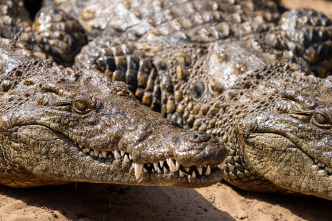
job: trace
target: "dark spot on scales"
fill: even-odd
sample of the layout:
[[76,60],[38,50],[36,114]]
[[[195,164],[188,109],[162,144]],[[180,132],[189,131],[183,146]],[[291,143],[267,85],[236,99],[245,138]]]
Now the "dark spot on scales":
[[198,80],[198,81],[193,82],[191,86],[192,95],[197,98],[200,98],[204,92],[205,88],[205,86],[203,82]]

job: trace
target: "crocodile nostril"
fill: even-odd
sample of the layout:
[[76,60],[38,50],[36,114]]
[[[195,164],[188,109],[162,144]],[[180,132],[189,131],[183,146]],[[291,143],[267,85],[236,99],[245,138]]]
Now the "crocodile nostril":
[[199,136],[196,134],[194,134],[193,137],[193,139],[197,139]]
[[204,133],[196,133],[192,135],[191,140],[192,142],[199,143],[205,142],[210,140],[212,136],[208,134]]

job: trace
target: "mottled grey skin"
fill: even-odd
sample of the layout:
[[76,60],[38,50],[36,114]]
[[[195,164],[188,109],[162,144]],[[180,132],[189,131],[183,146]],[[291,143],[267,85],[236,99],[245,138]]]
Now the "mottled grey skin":
[[[202,187],[218,182],[222,177],[222,170],[215,166],[223,162],[228,154],[224,144],[208,134],[185,130],[176,124],[165,119],[158,113],[154,112],[140,103],[122,82],[110,81],[97,71],[84,69],[75,71],[57,65],[54,61],[37,59],[32,47],[27,44],[36,41],[32,35],[22,39],[22,34],[29,34],[29,30],[23,33],[21,28],[11,28],[0,36],[0,58],[1,62],[0,89],[0,184],[15,187],[28,187],[76,182],[88,182],[145,185],[163,185],[193,187]],[[12,9],[22,2],[0,1],[2,8]],[[2,19],[15,19],[15,14],[8,10],[1,10],[4,14]],[[17,21],[19,27],[21,23]]]
[[[332,21],[325,16],[313,10],[301,9],[287,12],[281,15],[275,1],[238,1],[231,3],[227,1],[140,1],[95,1],[89,12],[89,3],[76,5],[77,0],[61,2],[57,1],[64,10],[71,11],[78,17],[92,41],[75,58],[75,68],[91,68],[100,70],[113,80],[124,81],[139,100],[146,105],[187,128],[209,133],[218,137],[230,147],[231,151],[226,161],[225,180],[241,189],[255,191],[285,193],[299,193],[332,199],[332,140],[331,77],[327,77],[332,71]],[[99,8],[98,4],[107,6]],[[320,79],[312,75],[326,78]]]

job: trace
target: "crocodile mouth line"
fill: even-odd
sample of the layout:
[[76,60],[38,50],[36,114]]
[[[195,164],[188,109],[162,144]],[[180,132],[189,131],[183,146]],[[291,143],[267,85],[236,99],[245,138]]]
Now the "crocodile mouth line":
[[149,173],[149,175],[163,175],[166,177],[169,175],[175,175],[179,178],[183,178],[187,177],[190,182],[193,179],[199,179],[204,177],[208,178],[221,171],[225,163],[225,159],[221,164],[211,165],[213,164],[207,164],[200,167],[196,166],[186,167],[183,166],[178,162],[175,159],[169,158],[156,162],[152,162],[143,164],[135,163],[130,154],[124,151],[116,150],[105,150],[101,151],[90,148],[86,148],[81,144],[74,140],[69,137],[71,136],[66,136],[61,133],[56,131],[59,137],[65,137],[78,151],[82,153],[86,156],[90,156],[94,160],[105,163],[108,162],[112,162],[115,160],[121,160],[122,163],[128,164],[129,168],[133,168],[135,172],[135,177],[138,181],[142,176],[143,173]]
[[184,178],[185,176],[189,180],[197,178],[208,177],[216,171],[220,170],[217,165],[213,165],[207,164],[200,167],[194,166],[188,167],[184,167],[174,159],[170,158],[165,159],[158,162],[154,162],[142,164],[136,163],[133,161],[132,156],[124,151],[113,150],[109,151],[103,151],[95,150],[88,148],[80,148],[79,150],[85,154],[85,155],[90,156],[95,160],[105,160],[106,163],[108,159],[109,160],[119,160],[130,165],[130,168],[133,168],[135,172],[135,177],[138,181],[141,178],[143,173],[148,173],[152,175],[176,175],[180,178]]
[[332,168],[325,164],[320,162],[312,156],[309,154],[298,145],[294,142],[288,137],[282,134],[269,132],[259,133],[255,132],[256,136],[258,134],[265,134],[274,135],[273,139],[274,137],[275,139],[275,135],[279,136],[288,141],[294,146],[297,148],[306,156],[312,161],[312,168],[316,170],[320,175],[331,176],[332,174]]

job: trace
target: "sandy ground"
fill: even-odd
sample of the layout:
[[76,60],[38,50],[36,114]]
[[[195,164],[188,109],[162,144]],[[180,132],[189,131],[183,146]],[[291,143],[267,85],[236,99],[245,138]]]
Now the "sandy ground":
[[282,4],[287,8],[292,9],[301,8],[299,7],[308,8],[312,8],[322,12],[329,17],[332,18],[332,1],[330,0],[281,0]]
[[303,220],[331,220],[332,214],[332,201],[325,200],[312,197],[297,197],[270,195],[245,192],[234,189],[226,184],[220,183],[207,188],[195,189],[190,189],[171,187],[156,187],[113,185],[80,183],[61,186],[53,186],[29,189],[14,189],[6,187],[0,187],[0,220],[20,221],[41,220],[78,220],[82,221],[115,220],[186,220],[190,221],[199,220],[220,220],[224,221],[245,220],[265,221],[282,220],[298,221]]
[[[231,221],[236,220],[260,220],[264,221],[275,220],[288,220],[292,221],[307,220],[332,220],[332,201],[310,197],[298,197],[271,195],[245,192],[233,188],[224,183],[220,183],[207,188],[193,189],[166,187],[153,187],[95,184],[80,183],[66,185],[27,189],[16,189],[0,186],[0,221],[59,220],[78,220],[82,221],[115,220],[215,220]],[[300,6],[320,9],[332,18],[332,2],[313,0],[291,0],[282,2],[289,8],[295,8]]]

